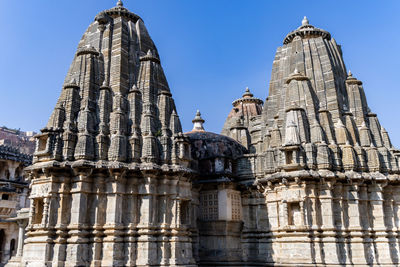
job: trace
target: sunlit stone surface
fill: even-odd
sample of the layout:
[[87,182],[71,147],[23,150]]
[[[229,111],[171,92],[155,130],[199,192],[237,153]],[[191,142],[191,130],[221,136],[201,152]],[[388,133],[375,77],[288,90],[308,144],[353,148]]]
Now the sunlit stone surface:
[[287,35],[274,60],[268,97],[264,103],[247,90],[241,99],[235,100],[221,135],[205,131],[200,112],[195,115],[193,131],[182,133],[179,117],[155,47],[140,17],[126,9],[120,0],[117,6],[98,14],[83,36],[65,80],[61,95],[47,125],[38,137],[34,163],[28,170],[32,178],[30,214],[22,260],[19,266],[293,266],[325,266],[368,265],[393,266],[398,263],[400,202],[399,169],[400,152],[392,147],[388,134],[368,107],[362,84],[345,68],[340,47],[329,33],[312,26],[305,17],[300,27]]

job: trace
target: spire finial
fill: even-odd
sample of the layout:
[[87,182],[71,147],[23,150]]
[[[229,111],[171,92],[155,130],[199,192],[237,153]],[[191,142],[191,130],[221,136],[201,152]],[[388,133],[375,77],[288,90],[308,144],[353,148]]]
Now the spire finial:
[[303,25],[308,25],[309,23],[309,21],[307,17],[305,15],[302,21],[302,25],[305,26]]
[[352,77],[352,73],[351,70],[349,70],[348,75],[350,77]]
[[119,7],[123,7],[123,2],[120,0],[118,0],[117,5]]
[[248,87],[247,86],[245,92],[242,97],[245,97],[243,98],[248,97],[253,97],[253,95],[250,91]]
[[205,132],[205,130],[203,126],[204,121],[205,122],[203,118],[202,120],[201,114],[199,110],[197,110],[195,118],[192,120],[193,124],[193,128],[192,131],[201,132]]

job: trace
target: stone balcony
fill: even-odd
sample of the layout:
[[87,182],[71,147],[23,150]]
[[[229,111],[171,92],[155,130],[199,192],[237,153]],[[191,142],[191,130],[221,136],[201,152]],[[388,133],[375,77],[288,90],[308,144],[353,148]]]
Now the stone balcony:
[[11,200],[0,200],[0,218],[8,217],[14,212],[17,205],[17,201]]

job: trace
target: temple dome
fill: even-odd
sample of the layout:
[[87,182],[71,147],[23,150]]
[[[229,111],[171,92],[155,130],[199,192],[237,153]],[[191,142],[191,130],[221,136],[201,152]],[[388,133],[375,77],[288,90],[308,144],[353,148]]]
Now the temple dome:
[[185,135],[188,139],[191,145],[191,158],[193,159],[192,168],[203,174],[211,175],[215,174],[220,175],[230,175],[233,173],[232,166],[233,161],[243,156],[247,151],[245,147],[233,139],[227,136],[205,131],[203,126],[204,120],[198,110],[193,121],[194,127],[192,131],[185,133]]
[[225,158],[236,159],[242,156],[246,152],[246,148],[232,138],[219,134],[203,131],[205,132],[193,132],[185,133],[192,145],[192,158],[197,160],[201,160],[213,158]]

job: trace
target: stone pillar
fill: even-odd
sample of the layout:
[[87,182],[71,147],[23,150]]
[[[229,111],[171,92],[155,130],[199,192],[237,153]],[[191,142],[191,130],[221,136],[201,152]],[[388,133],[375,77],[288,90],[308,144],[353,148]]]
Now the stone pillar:
[[177,253],[176,243],[176,239],[175,234],[179,232],[177,232],[179,225],[179,196],[178,198],[179,192],[179,181],[177,180],[172,180],[171,183],[170,199],[171,213],[171,219],[170,217],[171,222],[170,226],[171,230],[171,234],[172,234],[169,240],[169,252],[170,256],[168,264],[171,265],[175,265],[178,263],[176,258],[175,257],[176,251]]
[[16,176],[15,178],[15,172],[19,164],[19,162],[9,161],[8,160],[8,164],[9,168],[8,167],[9,173],[9,180],[15,180]]
[[181,215],[182,201],[187,201],[191,196],[190,189],[190,185],[188,182],[180,180],[177,187],[177,191],[172,193],[176,193],[176,197],[174,199],[173,210],[175,214],[173,223],[171,227],[171,231],[172,237],[170,241],[171,253],[171,257],[169,263],[172,266],[178,265],[185,266],[192,266],[195,262],[192,253],[192,241],[190,237],[190,233],[188,230],[188,225],[182,223],[180,216]]
[[[323,231],[319,243],[320,248],[316,252],[317,261],[318,259],[322,262],[327,261],[327,262],[339,264],[337,252],[337,247],[335,235],[336,235],[335,229],[336,230],[334,222],[335,222],[334,203],[333,199],[334,197],[334,187],[337,181],[331,180],[327,181],[322,181],[320,185],[319,195],[320,207],[321,228]],[[323,252],[323,254],[319,252]]]
[[50,198],[49,197],[45,197],[43,200],[44,205],[43,206],[43,215],[41,225],[42,223],[43,227],[47,227],[48,223],[48,219],[49,209]]
[[393,258],[399,260],[399,256],[397,252],[398,251],[400,251],[400,188],[397,186],[393,186],[392,189],[392,195],[393,223],[393,232],[395,236],[395,239],[396,245],[394,249],[397,250],[394,255],[398,255]]
[[127,188],[129,189],[128,196],[128,201],[130,201],[127,206],[130,207],[130,220],[128,226],[126,241],[127,241],[126,249],[127,261],[126,266],[135,266],[137,258],[137,232],[136,228],[139,220],[139,216],[138,193],[138,184],[139,182],[137,178],[128,178],[128,184]]
[[332,206],[333,208],[333,195],[332,190],[335,183],[334,181],[326,181],[328,182],[323,181],[320,185],[319,199],[321,204],[321,227],[325,234],[333,234],[334,228],[334,216]]
[[338,182],[335,185],[332,191],[333,195],[333,206],[332,206],[334,218],[334,224],[336,235],[335,233],[336,248],[337,258],[338,264],[346,264],[346,243],[344,238],[345,234],[344,230],[343,213],[344,208],[343,197],[343,184]]
[[156,264],[157,258],[157,240],[154,236],[154,220],[153,211],[156,207],[153,206],[153,199],[156,193],[156,180],[153,176],[149,175],[143,178],[143,183],[139,185],[139,195],[141,200],[141,204],[139,209],[140,213],[140,220],[138,226],[138,233],[139,235],[137,243],[137,255],[139,256],[136,261],[136,264],[140,266],[144,265],[144,266]]
[[310,184],[306,186],[309,188],[309,192],[310,192],[308,196],[309,202],[310,207],[309,208],[310,211],[308,216],[310,221],[308,223],[312,230],[319,230],[319,228],[321,223],[318,217],[317,211],[320,209],[318,203],[317,199],[318,193],[318,189],[316,184]]
[[123,200],[125,192],[125,184],[126,180],[124,171],[119,170],[110,172],[110,177],[106,180],[107,204],[105,216],[106,217],[104,227],[103,225],[104,231],[103,245],[102,264],[104,266],[120,266],[124,265],[123,231],[124,227],[122,220],[123,212]]
[[86,169],[77,170],[77,176],[72,178],[71,185],[70,221],[68,227],[70,237],[67,239],[66,260],[70,265],[85,266],[89,259],[88,242],[89,242],[87,229],[88,225],[87,217],[88,199],[91,188],[90,184],[91,182],[90,177],[91,171]]
[[372,184],[369,188],[369,194],[371,209],[371,213],[374,219],[373,222],[373,231],[375,232],[375,236],[373,236],[373,243],[375,249],[372,250],[373,252],[374,265],[387,264],[391,264],[390,258],[390,243],[388,238],[388,234],[385,223],[385,215],[390,215],[385,213],[385,208],[384,210],[385,200],[384,191],[388,183],[384,183],[382,184]]
[[28,223],[29,227],[32,227],[33,223],[33,217],[35,213],[35,207],[36,209],[35,204],[36,204],[34,200],[35,199],[31,199],[30,203],[29,216]]
[[23,253],[23,248],[25,232],[25,229],[28,223],[28,220],[24,219],[17,221],[19,227],[18,240],[17,254],[15,255],[18,257],[22,257]]
[[164,179],[159,182],[159,191],[158,189],[160,195],[159,200],[158,210],[159,214],[159,221],[162,233],[165,233],[159,237],[160,249],[161,257],[160,264],[167,265],[171,256],[170,249],[170,235],[171,231],[169,221],[169,196],[171,192],[171,185],[170,180]]
[[347,202],[347,210],[344,216],[344,220],[347,227],[345,229],[348,235],[346,242],[350,242],[350,244],[347,248],[348,261],[355,264],[359,264],[363,265],[368,264],[368,260],[371,256],[370,251],[371,253],[369,241],[365,239],[363,231],[364,230],[361,224],[361,215],[360,211],[361,207],[359,201],[364,185],[360,184],[355,184],[349,183],[344,186],[344,196]]
[[[385,217],[384,219],[386,232],[387,234],[386,236],[388,241],[389,249],[386,256],[386,260],[384,263],[389,262],[387,263],[395,265],[399,263],[399,257],[397,248],[398,246],[396,229],[394,220],[396,218],[394,206],[394,189],[398,186],[389,185],[385,187],[384,194],[384,213]],[[381,265],[383,262],[381,260]]]
[[67,244],[66,243],[68,235],[67,225],[69,221],[70,215],[70,197],[69,192],[70,188],[69,185],[70,177],[66,176],[65,178],[61,178],[60,182],[58,185],[58,191],[57,196],[52,202],[53,208],[52,206],[50,212],[53,221],[54,219],[55,228],[57,236],[55,244],[54,245],[53,256],[52,260],[55,267],[65,261]]

